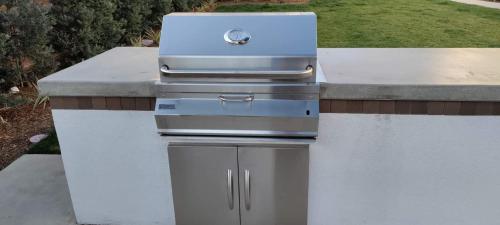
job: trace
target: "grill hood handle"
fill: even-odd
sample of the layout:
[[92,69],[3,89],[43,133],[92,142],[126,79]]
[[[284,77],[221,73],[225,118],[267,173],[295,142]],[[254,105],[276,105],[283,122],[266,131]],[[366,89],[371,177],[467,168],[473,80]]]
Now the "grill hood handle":
[[314,70],[313,66],[308,66],[303,70],[271,70],[267,71],[255,70],[172,70],[168,68],[169,67],[165,65],[160,68],[162,75],[170,77],[180,77],[184,78],[189,77],[219,78],[254,78],[281,79],[285,80],[296,79],[306,79],[312,77]]

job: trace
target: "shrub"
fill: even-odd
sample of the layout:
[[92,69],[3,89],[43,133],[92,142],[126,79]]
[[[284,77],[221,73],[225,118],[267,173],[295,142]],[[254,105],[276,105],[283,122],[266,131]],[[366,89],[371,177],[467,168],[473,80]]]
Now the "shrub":
[[147,2],[149,1],[137,0],[119,0],[118,3],[118,8],[115,17],[118,21],[123,21],[125,32],[121,42],[126,42],[133,37],[140,36],[143,30],[145,30],[147,25],[145,21],[147,16],[151,13],[151,6]]
[[161,26],[161,20],[162,16],[169,13],[172,9],[171,4],[171,0],[119,0],[117,12],[115,16],[116,19],[124,22],[125,33],[122,39],[122,42],[129,44],[132,38],[140,36],[144,31],[152,28],[157,29]]
[[52,41],[54,48],[57,52],[62,66],[65,67],[69,66],[96,55],[114,47],[120,45],[120,41],[124,32],[123,27],[124,21],[120,20],[116,20],[114,16],[117,11],[117,0],[82,0],[78,1],[56,0],[51,0],[53,5],[50,13],[54,18],[56,22],[54,25],[52,35]]
[[200,6],[196,7],[193,8],[193,11],[196,12],[210,12],[214,11],[217,7],[217,3],[216,0],[205,0]]
[[7,47],[7,43],[8,37],[1,29],[0,32],[0,92],[5,91],[10,88],[13,84],[14,79],[13,74],[14,73],[9,73],[8,65],[5,65],[9,63],[6,59]]
[[18,85],[27,82],[36,82],[37,79],[53,72],[56,66],[53,55],[52,49],[49,45],[49,39],[48,34],[51,29],[52,22],[51,18],[47,15],[48,9],[44,6],[35,3],[31,0],[6,1],[0,12],[0,65],[0,88],[5,90],[12,85]]
[[206,1],[204,0],[174,0],[173,3],[173,7],[175,11],[192,11],[194,7],[195,8],[200,6]]
[[52,6],[50,14],[54,17],[56,22],[53,29],[52,36],[52,43],[59,56],[62,67],[66,67],[74,64],[98,54],[104,51],[120,45],[131,44],[131,39],[142,35],[143,32],[149,28],[159,28],[161,25],[161,17],[172,10],[172,0],[111,0],[107,1],[95,0],[68,1],[66,0],[51,0]]
[[161,35],[161,31],[159,30],[155,30],[151,28],[149,28],[145,33],[145,37],[150,40],[153,41],[153,45],[151,46],[158,46],[160,41]]
[[162,18],[165,15],[173,11],[174,10],[172,0],[150,0],[152,9],[151,10],[151,14],[147,16],[146,23],[146,27],[148,27],[152,28],[156,30],[161,28]]
[[13,85],[27,81],[32,82],[38,78],[46,75],[53,71],[56,65],[54,59],[57,59],[62,68],[70,66],[117,46],[131,44],[132,39],[138,42],[138,38],[144,34],[157,41],[162,16],[174,10],[179,11],[190,11],[197,7],[201,6],[204,0],[83,0],[78,1],[58,0],[50,0],[50,4],[39,0],[0,0],[0,89],[4,90]]

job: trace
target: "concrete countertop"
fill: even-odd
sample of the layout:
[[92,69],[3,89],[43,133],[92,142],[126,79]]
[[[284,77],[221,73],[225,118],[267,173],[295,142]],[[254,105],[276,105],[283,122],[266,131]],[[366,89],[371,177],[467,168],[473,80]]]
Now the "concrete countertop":
[[[321,99],[328,99],[426,100],[459,101],[500,101],[500,49],[364,49],[318,49],[318,59],[326,76],[327,82],[321,84]],[[78,64],[58,72],[39,81],[39,87],[42,95],[55,96],[109,96],[132,97],[154,97],[154,84],[159,78],[157,64],[158,48],[144,48],[118,47]]]
[[328,83],[322,84],[321,99],[371,99],[412,100],[500,101],[500,49],[401,49],[368,49],[318,49],[318,58]]
[[157,60],[158,54],[158,48],[132,47],[117,47],[96,56],[87,60],[55,73],[38,81],[39,90],[41,95],[52,96],[108,96],[131,97],[155,97],[154,84],[159,78],[158,64]]

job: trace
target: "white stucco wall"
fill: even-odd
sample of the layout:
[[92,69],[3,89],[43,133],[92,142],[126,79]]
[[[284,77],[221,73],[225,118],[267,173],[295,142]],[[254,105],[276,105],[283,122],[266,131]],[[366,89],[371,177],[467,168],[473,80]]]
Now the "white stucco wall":
[[[441,225],[500,224],[500,117],[388,115],[334,114],[321,114],[319,136],[316,143],[311,146],[310,155],[309,225],[386,225],[401,224],[424,225],[437,224]],[[156,133],[153,112],[81,110],[52,110],[62,150],[62,155],[77,220],[81,223],[122,224],[157,224],[174,225],[174,219],[166,145]]]
[[317,225],[469,225],[473,224],[490,225],[500,224],[500,117],[387,115],[322,114],[320,120],[320,138],[310,151],[310,184],[309,225]]
[[156,132],[156,126],[152,111],[115,111],[93,110],[53,110],[54,121],[62,152],[63,162],[75,213],[78,223],[91,224],[118,224],[131,225],[174,224],[173,205],[170,184],[170,177],[167,152]]

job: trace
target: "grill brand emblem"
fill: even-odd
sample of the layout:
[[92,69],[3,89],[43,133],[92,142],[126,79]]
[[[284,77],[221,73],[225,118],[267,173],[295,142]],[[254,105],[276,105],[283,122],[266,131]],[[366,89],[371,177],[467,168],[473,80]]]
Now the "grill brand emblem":
[[241,29],[233,29],[226,31],[224,35],[224,40],[229,43],[235,45],[243,45],[247,43],[251,38],[251,35],[247,32]]

